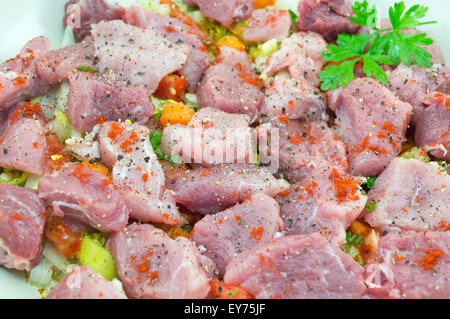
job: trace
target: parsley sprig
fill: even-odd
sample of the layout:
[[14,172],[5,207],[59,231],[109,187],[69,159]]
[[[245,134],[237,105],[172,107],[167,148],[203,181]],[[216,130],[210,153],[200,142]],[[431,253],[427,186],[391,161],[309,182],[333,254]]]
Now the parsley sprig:
[[327,45],[327,51],[321,53],[325,62],[334,62],[325,68],[319,75],[322,82],[321,90],[335,89],[339,86],[346,86],[354,77],[354,70],[357,63],[362,65],[363,71],[366,76],[374,78],[383,83],[387,83],[387,76],[380,64],[397,65],[402,62],[409,66],[415,61],[420,67],[431,66],[432,55],[420,46],[426,46],[434,43],[425,33],[417,34],[400,33],[400,31],[427,24],[436,23],[436,21],[420,21],[429,9],[421,5],[415,5],[407,10],[403,1],[394,4],[389,10],[389,16],[392,28],[382,29],[377,28],[378,16],[378,11],[375,5],[369,5],[368,0],[362,2],[355,2],[352,8],[355,15],[349,19],[356,24],[372,29],[373,33],[351,35],[347,34],[338,34],[337,45]]

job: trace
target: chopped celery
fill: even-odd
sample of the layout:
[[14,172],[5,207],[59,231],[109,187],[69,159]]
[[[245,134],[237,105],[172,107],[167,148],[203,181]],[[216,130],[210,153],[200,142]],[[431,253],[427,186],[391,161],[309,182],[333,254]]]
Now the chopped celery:
[[81,135],[72,125],[67,117],[64,112],[63,112],[59,109],[55,109],[54,114],[55,118],[52,122],[51,127],[51,131],[55,133],[58,137],[60,141],[65,141],[67,138],[72,137],[81,137]]
[[195,94],[190,93],[186,93],[183,98],[183,102],[188,106],[192,108],[196,111],[198,110],[198,102],[197,95]]
[[40,177],[40,176],[32,174],[28,174],[28,177],[25,183],[24,187],[29,188],[36,190],[38,189],[38,185]]
[[37,97],[30,100],[30,103],[35,104],[39,104],[42,98],[42,95],[41,97]]
[[222,38],[228,35],[230,35],[230,31],[229,30],[213,20],[212,19],[204,18],[201,23],[201,26],[208,36],[214,43],[221,39]]
[[256,47],[252,47],[249,51],[249,55],[254,58],[263,57],[267,57],[280,48],[280,46],[276,39],[272,39],[260,44],[259,43]]
[[360,251],[354,244],[350,243],[346,243],[340,246],[342,250],[349,255],[362,266],[364,267],[365,263],[365,262],[360,252]]
[[96,272],[97,272],[107,279],[111,280],[118,277],[115,265],[114,260],[110,251],[103,247],[103,245],[96,238],[97,236],[88,235],[84,235],[81,244],[80,250],[78,251],[76,256],[81,263],[82,264],[89,267]]
[[425,162],[430,162],[430,158],[426,152],[421,148],[414,146],[409,150],[401,154],[400,157],[407,159],[414,159],[419,160]]
[[24,171],[15,170],[11,169],[3,169],[3,171],[0,175],[0,184],[6,184],[14,186],[23,186],[25,183],[28,177],[28,173]]

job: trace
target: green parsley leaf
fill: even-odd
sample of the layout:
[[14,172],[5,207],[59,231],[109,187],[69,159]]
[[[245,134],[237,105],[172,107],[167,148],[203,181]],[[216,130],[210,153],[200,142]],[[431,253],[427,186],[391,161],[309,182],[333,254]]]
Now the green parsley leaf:
[[364,244],[363,236],[362,235],[358,235],[354,234],[351,232],[347,232],[346,235],[346,242],[350,244]]
[[371,212],[375,210],[376,206],[376,202],[374,201],[370,202],[369,204],[369,201],[366,205],[365,210],[369,212]]
[[162,151],[161,147],[162,131],[160,130],[155,130],[150,133],[150,141],[155,153],[159,159],[167,159],[167,157]]
[[378,177],[369,177],[366,182],[362,183],[361,186],[369,190],[372,188],[377,178]]
[[330,65],[320,72],[319,77],[322,82],[321,90],[335,89],[339,86],[346,86],[354,77],[354,67],[357,62],[362,64],[364,74],[368,77],[372,77],[386,85],[388,76],[380,64],[397,65],[403,62],[408,66],[415,62],[421,67],[430,67],[432,55],[422,47],[434,43],[431,39],[427,37],[425,33],[417,34],[401,33],[400,31],[427,24],[436,23],[435,21],[420,22],[428,10],[427,6],[415,5],[407,10],[403,1],[394,4],[389,10],[389,16],[393,28],[381,30],[376,26],[378,21],[378,14],[376,6],[368,4],[368,0],[362,2],[355,2],[352,8],[355,15],[349,18],[353,23],[373,29],[373,33],[353,35],[343,34],[338,35],[336,45],[327,45],[327,51],[321,53],[325,61],[342,62],[336,65]]
[[293,10],[289,9],[288,11],[291,17],[291,24],[294,26],[296,23],[298,16]]
[[353,5],[352,9],[356,16],[350,17],[351,21],[356,24],[374,29],[376,29],[377,15],[377,9],[375,5],[369,6],[369,3],[367,1],[361,2],[356,1]]
[[408,29],[415,28],[418,26],[435,23],[437,22],[435,21],[420,22],[419,19],[423,18],[426,14],[429,8],[421,5],[415,5],[413,6],[405,12],[406,7],[404,2],[395,3],[395,4],[389,8],[389,13],[390,21],[394,30]]
[[442,161],[439,161],[438,164],[439,165],[441,170],[445,172],[450,169],[450,165],[447,165],[446,162]]

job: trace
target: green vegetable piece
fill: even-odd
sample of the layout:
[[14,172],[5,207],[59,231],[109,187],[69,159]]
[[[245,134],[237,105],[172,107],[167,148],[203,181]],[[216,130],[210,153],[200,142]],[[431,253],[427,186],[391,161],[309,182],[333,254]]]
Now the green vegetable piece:
[[366,211],[371,212],[375,210],[376,206],[376,202],[374,201],[369,203],[367,203],[365,209]]
[[409,150],[401,154],[400,157],[407,159],[414,159],[422,161],[427,163],[430,162],[430,158],[427,153],[422,148],[414,147]]
[[90,235],[84,235],[81,244],[80,250],[78,251],[76,256],[80,263],[91,268],[91,269],[100,274],[107,279],[110,280],[114,279],[118,277],[114,260],[110,251],[103,247],[97,240]]
[[79,66],[81,67],[77,67],[76,69],[81,72],[96,73],[98,72],[98,69],[93,68],[84,66]]
[[347,232],[346,235],[346,242],[350,244],[364,244],[363,237],[362,235],[357,235],[350,232]]
[[297,20],[298,16],[293,10],[289,9],[288,11],[291,17],[291,25],[294,26],[296,25]]
[[341,245],[341,249],[346,253],[349,255],[362,266],[364,267],[365,265],[364,259],[363,259],[359,249],[353,245],[351,244],[346,243],[346,244]]
[[368,190],[370,190],[373,186],[377,178],[378,177],[369,177],[366,182],[365,182],[360,185]]
[[440,167],[442,171],[446,172],[450,167],[450,165],[447,165],[446,162],[443,161],[439,161],[438,164]]
[[7,184],[13,186],[23,186],[25,183],[28,177],[28,173],[24,171],[15,170],[11,169],[3,169],[3,171],[0,175],[0,184]]
[[421,46],[432,45],[433,41],[424,34],[410,34],[400,33],[400,31],[427,24],[436,23],[436,21],[420,21],[429,9],[425,6],[415,5],[407,10],[403,1],[396,4],[388,10],[392,28],[381,30],[376,27],[378,10],[374,5],[370,6],[367,0],[362,2],[355,2],[352,8],[355,16],[349,18],[353,23],[373,29],[374,33],[353,35],[343,34],[338,35],[337,45],[329,45],[322,55],[325,61],[342,62],[339,64],[326,67],[319,75],[322,82],[321,90],[335,89],[339,86],[346,86],[354,77],[354,67],[357,62],[362,64],[364,74],[368,77],[372,77],[382,83],[387,84],[387,76],[380,64],[397,65],[403,62],[408,66],[415,62],[421,67],[430,67],[432,55]]

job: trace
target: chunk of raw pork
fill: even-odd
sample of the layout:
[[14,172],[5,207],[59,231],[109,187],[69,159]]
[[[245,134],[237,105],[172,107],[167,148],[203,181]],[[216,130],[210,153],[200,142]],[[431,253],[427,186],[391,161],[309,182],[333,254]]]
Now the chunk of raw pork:
[[409,123],[412,110],[412,106],[408,103],[403,102],[387,88],[372,78],[359,78],[352,81],[346,87],[328,92],[329,107],[336,113],[336,127],[335,132],[339,139],[345,143],[349,153],[348,157],[350,169],[349,173],[353,175],[372,176],[377,175],[385,169],[389,163],[393,159],[400,153],[402,144],[405,140],[405,134]]
[[103,232],[120,231],[127,225],[129,213],[121,194],[120,190],[116,189],[112,181],[101,173],[88,167],[87,165],[70,163],[69,165],[54,173],[43,176],[39,181],[39,197],[52,207],[54,215],[74,221],[81,224],[85,224]]
[[150,132],[148,128],[142,125],[113,122],[104,122],[99,137],[99,148],[102,159],[107,166],[112,169],[112,180],[115,186],[119,187],[123,194],[125,202],[130,212],[130,217],[141,221],[158,223],[177,224],[180,219],[173,192],[165,189],[165,179],[163,171],[150,142]]
[[206,47],[202,41],[202,35],[198,33],[196,27],[186,23],[179,19],[164,16],[137,6],[133,6],[126,11],[125,22],[141,28],[149,29],[157,32],[168,38],[175,44],[184,43],[189,47],[190,51],[184,66],[177,72],[186,78],[187,82],[187,89],[191,92],[195,92],[202,77],[210,65],[208,54]]
[[395,158],[381,174],[368,194],[370,202],[375,202],[375,209],[370,212],[365,212],[364,219],[373,227],[383,231],[400,230],[426,231],[431,230],[446,230],[450,222],[450,176],[440,170],[439,166],[412,159]]
[[352,2],[348,0],[300,0],[298,7],[299,17],[296,26],[299,31],[313,31],[322,35],[328,42],[335,41],[337,37],[337,35],[342,33],[353,34],[359,30],[360,26],[353,23],[349,18],[349,17],[353,15],[352,6]]
[[109,21],[111,20],[122,19],[126,12],[125,8],[121,7],[117,3],[111,4],[111,1],[107,0],[71,0],[66,3],[64,20],[65,26],[71,27],[77,39],[81,40],[91,34],[91,25],[99,22],[103,20]]
[[419,113],[416,124],[415,133],[415,139],[418,146],[423,148],[431,153],[434,157],[448,161],[450,161],[450,95],[445,94],[438,92],[430,92],[422,101],[424,105],[423,109]]
[[223,275],[226,267],[232,259],[242,252],[249,250],[259,243],[267,242],[274,238],[275,234],[280,230],[282,223],[279,213],[279,207],[274,199],[262,193],[256,193],[241,204],[238,204],[222,212],[212,215],[208,215],[195,224],[194,228],[191,234],[191,238],[198,247],[202,247],[204,255],[210,258],[216,263],[219,273]]
[[8,268],[13,268],[19,270],[25,270],[29,271],[39,263],[41,259],[42,241],[45,219],[45,205],[38,197],[36,191],[31,189],[3,184],[0,184],[0,264]]
[[122,288],[121,283],[117,280],[109,281],[99,274],[92,271],[89,267],[83,266],[77,266],[58,283],[50,292],[45,299],[125,299],[127,298]]
[[362,298],[366,289],[363,276],[363,268],[348,255],[342,251],[340,247],[328,241],[318,233],[308,235],[290,236],[274,239],[269,244],[261,245],[239,255],[228,265],[224,278],[225,283],[241,286],[258,299],[271,299],[275,298],[292,299],[323,299],[328,298],[353,299]]
[[409,231],[400,233],[394,232],[382,237],[379,242],[379,252],[381,260],[381,264],[371,264],[366,267],[365,277],[369,296],[376,298],[398,298],[413,299],[424,298],[447,299],[450,293],[450,265],[449,261],[450,255],[449,247],[450,239],[450,232],[420,232]]
[[128,119],[137,123],[145,123],[152,115],[154,111],[154,107],[148,95],[147,89],[142,85],[129,85],[124,82],[111,80],[104,76],[100,76],[85,72],[79,72],[75,71],[69,75],[70,91],[66,113],[71,123],[82,133],[91,131],[98,122],[124,120]]
[[189,52],[189,48],[183,44],[176,44],[164,37],[160,34],[153,30],[140,28],[127,24],[120,20],[115,20],[106,22],[104,21],[92,26],[92,33],[97,56],[99,61],[98,66],[101,72],[116,76],[118,80],[122,80],[136,85],[140,84],[145,85],[150,94],[156,90],[163,77],[180,69],[185,65]]
[[259,112],[264,96],[261,90],[262,81],[253,70],[248,55],[244,52],[227,47],[221,47],[221,53],[216,59],[216,64],[210,67],[207,71],[201,83],[197,92],[198,96],[198,105],[202,107],[212,106],[228,113],[238,113],[250,115],[252,124],[259,116]]
[[206,257],[201,256],[194,244],[186,238],[180,237],[174,240],[161,230],[147,224],[132,224],[123,231],[114,233],[110,236],[106,244],[114,258],[118,273],[128,297],[132,298],[167,299],[201,299],[206,297],[210,289],[209,284],[209,279],[202,265]]
[[198,6],[205,17],[216,20],[224,26],[228,26],[234,21],[240,21],[250,17],[253,10],[254,6],[253,0],[189,0],[189,4]]
[[25,171],[37,175],[43,175],[46,170],[46,159],[48,147],[47,139],[45,135],[46,132],[43,113],[39,105],[29,103],[25,103],[17,106],[15,110],[10,114],[7,122],[7,126],[0,138],[0,167]]
[[321,35],[313,32],[298,32],[300,33],[295,33],[282,41],[280,50],[273,53],[267,60],[264,69],[264,73],[271,75],[283,70],[288,70],[292,78],[300,81],[304,81],[308,82],[314,86],[319,86],[320,81],[318,76],[323,67],[324,63],[321,52],[326,50],[327,43],[326,42]]
[[262,192],[269,196],[273,197],[289,188],[289,184],[284,180],[276,179],[269,171],[264,168],[253,165],[236,164],[228,165],[221,164],[214,167],[206,168],[199,167],[179,177],[174,185],[169,185],[176,193],[177,204],[178,203],[185,207],[188,211],[205,215],[212,214],[222,211],[244,200],[257,192]]
[[303,80],[287,79],[280,76],[276,76],[273,81],[272,85],[265,91],[265,98],[261,110],[263,120],[271,119],[280,116],[285,116],[289,119],[296,119],[312,121],[315,120],[323,120],[327,119],[326,108],[326,95],[317,88],[313,86],[309,83]]
[[254,141],[253,131],[249,126],[250,117],[245,114],[232,114],[210,107],[206,107],[199,110],[193,117],[187,126],[179,124],[166,127],[163,132],[163,136],[161,142],[161,148],[164,153],[169,156],[180,156],[184,162],[202,164],[206,166],[217,164],[230,163],[254,163],[256,156],[256,141]]
[[37,64],[50,50],[50,40],[44,37],[36,37],[28,42],[17,56],[0,64],[0,111],[6,111],[21,101],[41,95],[50,88],[47,81],[39,76],[37,69]]
[[248,26],[243,33],[243,37],[246,42],[264,42],[273,39],[280,41],[287,37],[291,26],[291,18],[289,12],[286,10],[279,10],[264,8],[266,9],[258,9],[253,12],[248,24]]

